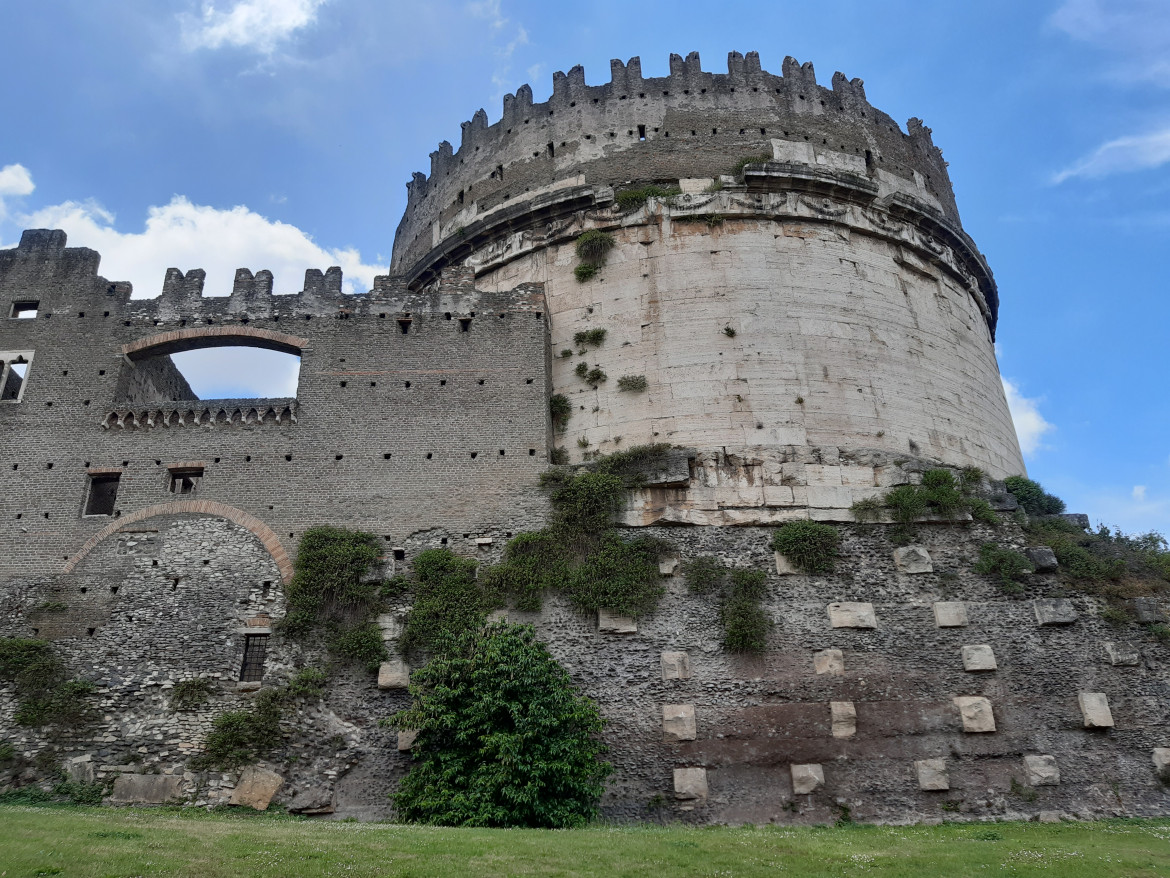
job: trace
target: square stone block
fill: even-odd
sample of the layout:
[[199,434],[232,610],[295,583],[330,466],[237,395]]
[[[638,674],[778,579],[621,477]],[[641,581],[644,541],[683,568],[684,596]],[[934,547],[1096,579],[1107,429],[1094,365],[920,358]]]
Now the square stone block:
[[801,573],[781,552],[774,552],[774,561],[777,574],[782,576],[789,575],[798,575]]
[[961,715],[964,733],[987,733],[996,731],[995,722],[991,704],[987,698],[979,696],[960,696],[953,699]]
[[856,735],[856,710],[853,702],[847,701],[830,701],[832,736],[836,738],[847,738]]
[[1117,666],[1136,666],[1140,664],[1140,653],[1134,644],[1123,642],[1105,642],[1103,645],[1112,665]]
[[674,576],[679,566],[681,560],[677,557],[672,556],[670,557],[664,557],[659,560],[659,571],[662,576]]
[[378,688],[383,690],[407,688],[409,686],[410,668],[401,658],[393,658],[381,663],[379,668],[377,684]]
[[695,709],[694,704],[680,704],[676,705],[662,705],[662,716],[663,740],[667,742],[674,742],[695,740],[697,736]]
[[270,770],[254,766],[249,766],[243,770],[229,801],[230,805],[246,806],[258,810],[266,810],[272,798],[282,785],[284,781],[283,777]]
[[1055,555],[1052,549],[1043,545],[1042,547],[1032,547],[1024,549],[1024,554],[1033,565],[1036,573],[1049,573],[1054,572],[1058,569],[1059,565]]
[[908,574],[917,574],[933,572],[932,560],[926,549],[920,546],[913,545],[896,548],[893,554],[896,569],[900,572]]
[[991,645],[964,645],[961,650],[962,659],[965,670],[970,672],[983,671],[996,671],[997,665]]
[[1170,748],[1153,748],[1152,753],[1152,760],[1156,774],[1164,782],[1170,783]]
[[680,679],[689,679],[692,675],[691,666],[688,653],[684,651],[663,651],[660,656],[662,675],[663,680]]
[[919,789],[925,791],[945,791],[950,789],[945,758],[933,758],[914,762],[917,774]]
[[1108,703],[1107,697],[1104,693],[1088,692],[1081,692],[1077,695],[1086,728],[1108,728],[1113,727],[1114,723]]
[[1074,623],[1079,615],[1070,600],[1062,598],[1054,599],[1037,599],[1033,601],[1035,615],[1038,625],[1043,626],[1066,625]]
[[1024,759],[1025,771],[1028,784],[1032,786],[1059,785],[1060,781],[1060,773],[1054,756],[1048,755],[1026,755]]
[[181,798],[181,777],[168,775],[123,774],[115,779],[111,797],[112,802],[123,804],[163,804]]
[[844,664],[842,651],[838,649],[824,649],[813,654],[815,674],[841,675],[844,673]]
[[708,788],[706,772],[705,768],[695,768],[674,768],[673,774],[675,797],[681,800],[705,800],[708,795]]
[[819,764],[792,764],[790,767],[794,794],[809,794],[824,785],[824,778],[823,767]]
[[419,733],[418,730],[399,730],[397,736],[397,750],[401,752],[410,751]]
[[836,628],[863,628],[867,629],[876,628],[876,618],[872,603],[850,602],[835,602],[828,605],[828,611],[831,627]]
[[637,626],[635,621],[632,617],[619,615],[608,609],[603,608],[598,610],[598,632],[625,634],[637,633]]
[[965,603],[958,601],[941,601],[933,603],[934,616],[937,627],[964,627],[968,625],[968,617]]
[[1136,622],[1143,624],[1170,622],[1170,616],[1167,615],[1165,604],[1152,597],[1136,597],[1125,602]]

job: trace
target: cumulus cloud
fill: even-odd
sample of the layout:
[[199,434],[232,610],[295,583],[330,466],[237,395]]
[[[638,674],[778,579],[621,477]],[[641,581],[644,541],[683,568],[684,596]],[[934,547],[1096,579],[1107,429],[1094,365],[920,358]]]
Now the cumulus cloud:
[[528,32],[520,23],[510,28],[512,23],[502,10],[500,0],[474,0],[466,5],[466,10],[470,16],[487,22],[491,32],[496,60],[495,67],[491,78],[493,84],[497,89],[497,93],[494,97],[498,100],[515,87],[511,82],[511,61],[517,49],[528,44]]
[[31,194],[35,188],[31,175],[27,169],[21,164],[11,164],[0,168],[0,222],[8,216],[8,208],[5,202],[6,197],[22,197]]
[[1121,58],[1110,71],[1117,78],[1147,82],[1164,87],[1170,83],[1170,17],[1166,13],[1166,0],[1066,0],[1050,17],[1051,24],[1075,39],[1090,43],[1115,52]]
[[1026,456],[1030,456],[1038,450],[1044,435],[1056,428],[1040,414],[1038,407],[1038,399],[1024,397],[1015,384],[1005,378],[1002,381],[1005,394],[1022,452]]
[[1074,177],[1096,178],[1114,174],[1154,168],[1170,162],[1170,127],[1148,134],[1122,137],[1107,142],[1069,167],[1054,175],[1053,182],[1057,184]]
[[327,0],[238,0],[225,11],[208,2],[204,3],[201,16],[180,16],[184,40],[188,49],[218,49],[226,46],[251,50],[270,56],[280,44],[316,22],[319,9]]
[[1135,485],[1132,490],[1132,496],[1134,500],[1140,503],[1146,501],[1147,486],[1141,485]]

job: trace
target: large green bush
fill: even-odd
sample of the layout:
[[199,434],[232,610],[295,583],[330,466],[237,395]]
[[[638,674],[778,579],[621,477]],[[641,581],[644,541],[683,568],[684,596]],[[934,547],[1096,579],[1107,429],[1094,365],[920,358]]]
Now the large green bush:
[[476,629],[483,625],[490,603],[476,578],[477,562],[457,556],[447,548],[424,550],[414,560],[414,599],[400,643],[402,650],[424,649],[433,651],[440,648],[445,638]]
[[536,638],[532,627],[499,625],[466,632],[449,642],[441,654],[413,675],[410,689],[414,702],[411,708],[390,718],[391,726],[419,731],[412,748],[413,764],[393,797],[400,817],[407,821],[451,826],[560,828],[580,826],[594,818],[611,766],[600,759],[606,750],[599,737],[604,724],[595,704],[577,692],[567,673]]
[[802,572],[813,575],[825,575],[833,572],[838,554],[840,538],[837,529],[831,525],[807,520],[785,522],[773,533],[772,548],[783,555]]
[[1030,515],[1040,515],[1059,514],[1064,512],[1066,508],[1064,501],[1057,497],[1044,491],[1040,484],[1023,476],[1011,476],[1004,480],[1005,487],[1015,497],[1022,508]]

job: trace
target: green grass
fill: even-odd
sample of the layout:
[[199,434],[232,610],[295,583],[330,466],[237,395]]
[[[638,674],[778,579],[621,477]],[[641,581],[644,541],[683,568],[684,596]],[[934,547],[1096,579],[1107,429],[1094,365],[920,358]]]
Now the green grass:
[[147,875],[272,878],[308,876],[543,876],[604,875],[610,878],[651,875],[692,876],[756,876],[799,875],[805,878],[852,875],[922,878],[992,874],[1054,878],[1154,878],[1170,871],[1170,820],[1126,821],[1048,825],[1012,823],[950,824],[934,827],[762,827],[600,826],[579,830],[475,830],[315,821],[277,816],[155,810],[0,806],[0,870],[9,876],[59,875],[95,878]]

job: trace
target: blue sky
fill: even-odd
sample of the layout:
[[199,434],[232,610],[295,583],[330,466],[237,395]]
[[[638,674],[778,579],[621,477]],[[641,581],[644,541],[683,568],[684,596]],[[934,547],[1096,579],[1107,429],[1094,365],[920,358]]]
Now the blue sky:
[[[481,106],[498,119],[503,94],[529,81],[538,101],[549,95],[552,73],[582,63],[592,85],[608,80],[609,59],[640,55],[645,75],[665,75],[669,53],[701,52],[705,69],[724,72],[727,51],[759,51],[765,69],[778,73],[785,54],[814,63],[822,85],[838,70],[864,79],[870,101],[899,120],[923,117],[949,162],[963,223],[989,259],[1001,289],[999,357],[1031,475],[1093,519],[1131,531],[1170,531],[1170,407],[1166,403],[1170,314],[1170,5],[1166,0],[982,0],[978,3],[852,0],[740,3],[445,1],[406,4],[374,0],[120,0],[0,4],[0,32],[5,33],[5,111],[0,133],[0,246],[12,246],[25,226],[65,227],[72,243],[101,250],[106,277],[134,282],[136,296],[157,295],[167,265],[208,270],[207,294],[227,294],[235,267],[270,268],[279,293],[299,290],[305,267],[343,266],[351,290],[367,290],[373,275],[385,271],[410,172],[429,169],[428,155],[443,138],[458,144],[459,124]],[[208,382],[224,379],[211,360],[201,364]]]

